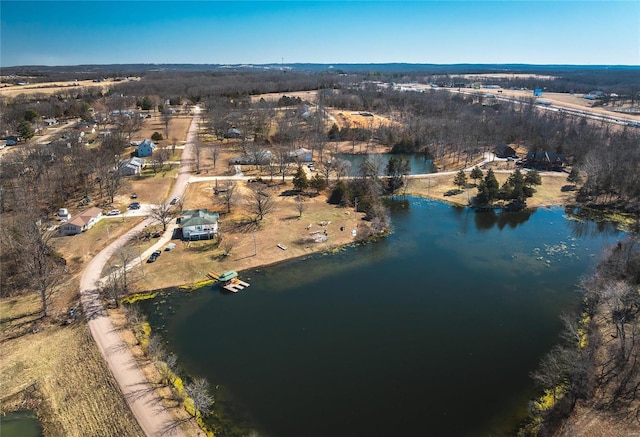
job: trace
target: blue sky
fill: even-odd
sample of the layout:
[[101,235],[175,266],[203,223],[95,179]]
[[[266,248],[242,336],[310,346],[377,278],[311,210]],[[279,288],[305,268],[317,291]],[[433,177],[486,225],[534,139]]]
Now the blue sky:
[[640,0],[537,1],[285,1],[111,1],[12,1],[0,0],[0,66],[135,63],[209,63],[216,64],[309,63],[492,63],[640,65]]

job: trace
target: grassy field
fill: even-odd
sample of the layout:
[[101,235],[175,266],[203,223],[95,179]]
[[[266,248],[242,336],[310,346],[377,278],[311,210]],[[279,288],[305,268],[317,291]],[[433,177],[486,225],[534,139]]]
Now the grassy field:
[[[1,403],[0,413],[27,407],[34,408],[43,424],[45,436],[139,436],[143,435],[130,411],[109,370],[103,360],[84,322],[77,322],[64,327],[52,326],[1,344],[0,374],[5,375],[0,380]],[[3,312],[3,318],[18,313],[14,311]]]
[[[90,80],[82,80],[82,81],[50,82],[35,83],[22,85],[16,85],[4,84],[0,89],[0,97],[15,97],[22,94],[27,95],[34,95],[38,94],[47,96],[58,93],[65,92],[75,93],[79,90],[90,88],[99,88],[105,93],[114,85],[122,82],[116,82],[112,80],[107,80],[97,83]],[[141,78],[127,78],[128,82],[138,80]]]

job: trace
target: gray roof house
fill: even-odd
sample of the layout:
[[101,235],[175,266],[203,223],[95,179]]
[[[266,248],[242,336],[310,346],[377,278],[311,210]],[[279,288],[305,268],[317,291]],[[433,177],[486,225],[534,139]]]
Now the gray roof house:
[[117,169],[122,175],[127,176],[131,176],[136,175],[141,173],[141,171],[145,164],[145,160],[137,157],[132,158],[120,161]]
[[203,209],[198,209],[196,210],[188,210],[184,211],[180,223],[182,230],[182,238],[186,240],[191,240],[212,239],[218,232],[218,220],[219,214]]
[[298,162],[312,162],[312,151],[308,149],[302,147],[295,150],[288,152],[288,156],[291,161]]

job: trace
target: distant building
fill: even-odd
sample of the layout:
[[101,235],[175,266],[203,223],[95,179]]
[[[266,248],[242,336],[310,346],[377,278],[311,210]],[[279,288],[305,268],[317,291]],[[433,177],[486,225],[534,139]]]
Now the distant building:
[[312,162],[312,151],[308,149],[302,147],[295,150],[288,152],[288,156],[291,161],[296,162]]
[[250,155],[246,155],[232,158],[229,162],[230,165],[265,165],[270,163],[272,159],[272,152],[268,150],[260,150]]
[[516,158],[517,156],[516,151],[511,147],[505,144],[501,144],[497,146],[496,146],[494,150],[496,157],[501,158]]
[[238,129],[234,127],[231,127],[227,132],[227,138],[240,138],[241,134],[241,131]]
[[525,166],[544,170],[560,170],[566,165],[566,159],[564,155],[552,152],[544,151],[539,151],[537,152],[529,152],[526,157],[525,162]]

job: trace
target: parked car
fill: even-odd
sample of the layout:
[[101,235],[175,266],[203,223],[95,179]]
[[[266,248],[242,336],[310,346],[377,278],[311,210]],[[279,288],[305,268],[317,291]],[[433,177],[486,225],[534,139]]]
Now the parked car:
[[160,256],[162,252],[160,250],[156,250],[151,254],[154,255],[157,257]]
[[129,209],[133,209],[132,210],[136,209],[140,209],[140,203],[138,202],[133,202],[129,205]]
[[180,197],[175,197],[170,201],[170,205],[175,205],[180,199]]
[[164,231],[161,230],[156,232],[152,235],[154,238],[158,238],[163,235]]
[[136,199],[138,197],[136,193],[132,193],[130,197],[133,199]]
[[155,261],[158,257],[159,256],[154,253],[148,258],[147,263],[151,263],[155,262]]
[[118,215],[122,212],[119,211],[121,210],[115,209],[108,211],[106,215],[109,216],[113,216]]

